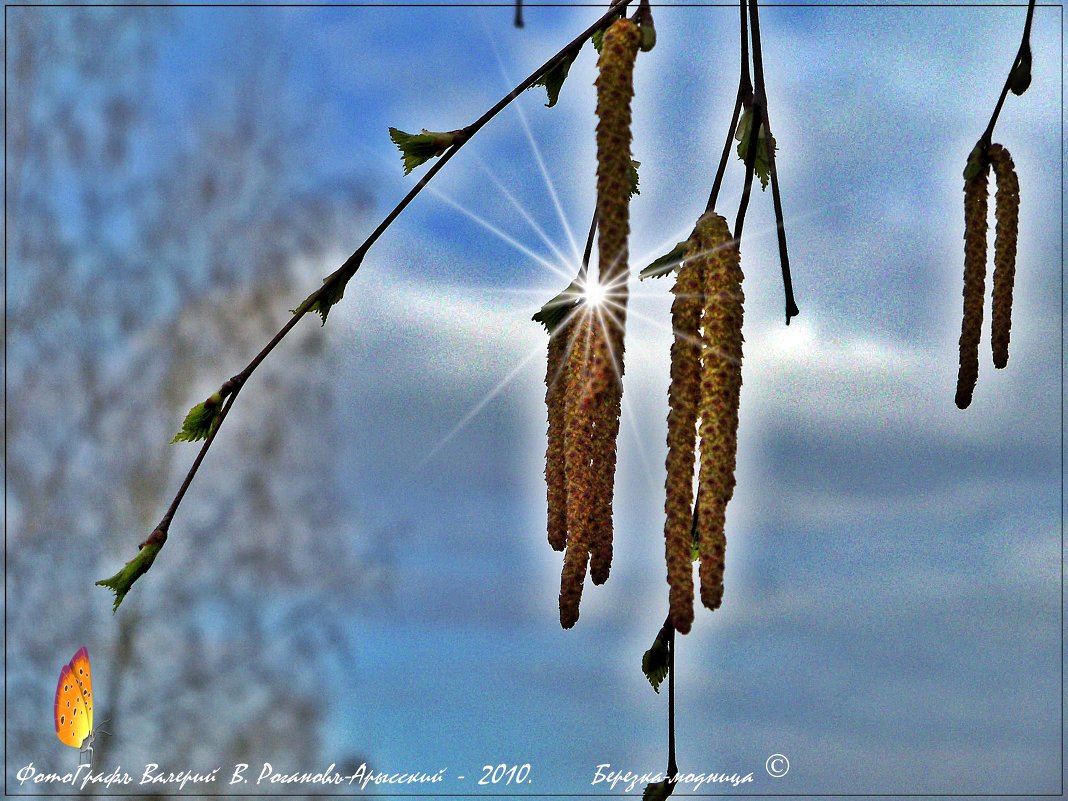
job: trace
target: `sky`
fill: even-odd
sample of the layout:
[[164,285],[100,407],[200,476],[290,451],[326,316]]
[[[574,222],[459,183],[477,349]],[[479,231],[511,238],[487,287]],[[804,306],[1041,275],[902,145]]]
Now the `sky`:
[[[741,247],[746,307],[737,487],[727,515],[726,595],[720,611],[702,610],[677,649],[677,757],[682,772],[754,774],[745,794],[1059,794],[1061,787],[1061,550],[1061,9],[1038,8],[1033,28],[1034,82],[1025,96],[1009,97],[994,137],[1011,150],[1021,182],[1020,238],[1009,366],[993,371],[985,335],[975,401],[962,413],[953,403],[960,318],[963,165],[987,120],[1018,43],[1022,7],[768,7],[760,18],[771,116],[799,316],[786,327],[770,194],[754,193]],[[613,788],[591,784],[599,765],[640,774],[664,769],[666,701],[646,684],[639,665],[666,613],[662,527],[670,283],[633,281],[615,510],[615,562],[606,586],[586,587],[578,626],[561,632],[557,616],[560,558],[545,542],[543,332],[529,316],[571,279],[594,203],[594,53],[585,47],[552,110],[539,89],[525,93],[464,147],[373,248],[326,326],[347,367],[338,377],[348,415],[338,480],[363,536],[398,525],[404,530],[390,603],[356,624],[357,663],[345,677],[318,676],[331,710],[327,751],[364,753],[382,771],[448,771],[441,793],[479,793],[482,765],[531,765],[525,794],[599,793]],[[367,232],[427,169],[405,177],[386,128],[448,130],[466,125],[593,20],[599,9],[526,7],[526,28],[512,28],[510,7],[176,9],[155,78],[173,102],[151,111],[159,131],[173,130],[234,55],[267,47],[285,55],[295,91],[312,95],[319,110],[305,142],[320,166],[315,182],[361,180],[374,198]],[[704,205],[729,119],[737,77],[736,17],[728,7],[656,8],[657,46],[636,64],[633,157],[641,162],[641,194],[632,202],[632,267],[637,270],[684,238]],[[743,168],[732,158],[718,209],[733,221]],[[360,242],[337,242],[331,258],[304,268],[325,277]],[[773,753],[789,758],[790,772],[775,779],[764,766]]]

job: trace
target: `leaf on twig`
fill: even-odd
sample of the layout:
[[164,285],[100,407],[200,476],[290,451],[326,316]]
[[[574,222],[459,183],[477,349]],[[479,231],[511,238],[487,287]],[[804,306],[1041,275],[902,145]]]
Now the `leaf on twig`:
[[669,671],[669,647],[667,642],[658,636],[649,650],[644,653],[642,660],[642,670],[655,692],[659,693],[659,687],[667,676]]
[[1028,46],[1020,60],[1014,66],[1010,74],[1009,81],[1009,88],[1015,95],[1019,96],[1023,94],[1030,85],[1032,78],[1032,57],[1029,46]]
[[330,277],[323,280],[326,286],[322,288],[318,297],[314,297],[316,293],[312,293],[295,309],[290,311],[295,314],[302,313],[318,313],[322,319],[321,325],[325,326],[330,309],[343,298],[347,281],[336,280],[330,283]]
[[640,47],[641,52],[649,52],[655,47],[656,41],[656,32],[652,20],[640,23],[641,40]]
[[182,442],[192,442],[207,439],[218,425],[223,398],[221,394],[216,392],[206,400],[193,406],[187,414],[183,422],[181,430],[171,439],[171,444]]
[[638,169],[640,166],[641,162],[631,159],[628,174],[630,182],[630,197],[640,194],[639,187],[639,176]]
[[[754,171],[760,180],[762,189],[766,190],[770,177],[771,163],[768,155],[766,139],[767,135],[767,127],[760,123],[758,138],[754,162]],[[736,132],[735,137],[739,142],[737,149],[738,156],[744,161],[748,150],[752,131],[753,118],[752,107],[745,110],[739,122]],[[777,151],[777,144],[773,135],[771,139],[772,152]]]
[[563,59],[540,76],[529,88],[537,86],[544,87],[547,93],[548,102],[544,105],[550,108],[556,105],[561,88],[578,53]]
[[605,29],[601,28],[592,33],[591,40],[598,54],[601,54]]
[[145,542],[141,543],[139,552],[133,559],[126,563],[120,571],[113,576],[96,582],[96,586],[103,586],[113,591],[116,597],[113,606],[113,614],[117,610],[126,595],[140,576],[144,575],[151,567],[158,553],[166,541],[167,536],[166,531],[156,528]]
[[409,134],[391,126],[389,132],[391,139],[401,152],[405,175],[409,174],[414,168],[435,157],[442,156],[455,142],[459,131],[443,132],[432,132],[424,129],[418,134]]
[[660,257],[639,272],[639,280],[649,278],[659,278],[670,274],[675,271],[685,258],[688,239],[680,242],[668,253]]
[[554,333],[561,323],[568,317],[570,312],[582,302],[582,290],[577,282],[572,282],[569,286],[542,306],[540,310],[531,317],[533,321],[541,323],[550,335]]

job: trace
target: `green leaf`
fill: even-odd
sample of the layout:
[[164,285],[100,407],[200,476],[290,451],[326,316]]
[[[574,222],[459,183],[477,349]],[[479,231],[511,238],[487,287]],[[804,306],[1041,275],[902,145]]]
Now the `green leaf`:
[[669,780],[665,779],[664,781],[647,784],[643,792],[642,801],[663,801],[670,796],[675,788],[675,784]]
[[591,37],[591,40],[598,54],[600,54],[602,50],[604,33],[605,33],[605,29],[599,29],[594,31]]
[[[336,280],[323,288],[319,297],[313,300],[314,292],[310,295],[295,309],[291,310],[293,314],[302,313],[318,313],[322,319],[321,325],[325,326],[330,309],[343,298],[347,282],[345,281]],[[324,281],[324,285],[330,280],[329,276]]]
[[112,577],[98,581],[95,584],[112,590],[116,595],[113,607],[114,614],[126,595],[140,576],[144,575],[150,568],[166,540],[167,533],[157,528],[141,546],[139,552],[133,559],[126,563],[122,569]]
[[582,302],[582,290],[577,282],[572,282],[567,288],[543,305],[541,309],[532,316],[532,320],[543,324],[549,334],[552,335],[563,321],[568,317],[570,312]]
[[642,669],[646,677],[655,691],[659,694],[659,687],[667,676],[669,671],[669,647],[667,642],[657,637],[650,649],[645,652],[642,659]]
[[401,152],[405,175],[409,174],[413,169],[432,158],[440,156],[454,144],[459,131],[445,132],[432,132],[424,129],[418,134],[409,134],[391,126],[389,130],[390,137]]
[[985,154],[984,149],[981,144],[976,144],[970,153],[968,159],[966,166],[963,172],[963,176],[966,181],[976,177],[983,171],[985,164]]
[[628,174],[629,172],[630,186],[630,197],[640,194],[639,187],[639,178],[638,169],[641,163],[631,158]]
[[679,243],[668,253],[658,258],[639,272],[639,281],[648,278],[659,278],[672,273],[681,264],[685,257],[688,239]]
[[205,401],[194,405],[187,414],[183,422],[181,430],[171,439],[171,444],[182,442],[192,442],[206,439],[216,428],[220,419],[219,415],[222,405],[222,396],[217,391]]
[[[757,145],[754,162],[754,171],[760,180],[762,189],[766,190],[770,175],[771,165],[767,150],[767,128],[760,123]],[[752,108],[747,108],[743,114],[736,131],[735,137],[739,142],[737,150],[738,155],[744,162],[749,146],[752,131],[753,117]],[[771,142],[773,152],[777,150],[777,144],[773,136]]]
[[640,25],[641,40],[640,41],[640,50],[643,52],[648,52],[655,48],[656,40],[656,32],[652,22],[645,22]]
[[563,59],[540,76],[529,88],[540,86],[546,89],[548,101],[545,105],[551,109],[557,102],[561,88],[578,53]]

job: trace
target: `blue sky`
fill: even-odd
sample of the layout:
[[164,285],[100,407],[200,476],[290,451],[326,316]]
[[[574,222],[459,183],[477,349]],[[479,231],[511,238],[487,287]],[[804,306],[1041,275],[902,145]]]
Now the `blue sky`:
[[[1015,53],[1023,8],[979,7],[767,8],[761,14],[768,93],[800,316],[786,329],[770,193],[753,197],[742,246],[746,312],[738,486],[728,514],[727,590],[722,610],[702,611],[678,649],[678,760],[683,771],[754,773],[749,793],[1057,793],[1060,786],[1060,169],[1060,9],[1038,8],[1033,35],[1036,74],[1027,95],[1009,98],[995,137],[1012,151],[1023,190],[1010,366],[993,371],[984,337],[976,399],[965,413],[953,406],[962,262],[961,171]],[[390,607],[358,623],[359,662],[344,683],[322,675],[323,692],[333,699],[330,744],[340,755],[359,750],[383,770],[450,770],[446,792],[472,792],[482,764],[532,763],[530,793],[586,793],[598,763],[643,773],[664,768],[666,699],[651,692],[638,667],[666,612],[662,534],[669,283],[634,283],[616,500],[616,557],[609,583],[586,591],[577,628],[562,632],[556,614],[560,559],[544,536],[544,334],[528,317],[567,282],[539,262],[573,271],[565,257],[582,245],[593,203],[593,49],[586,46],[553,110],[536,89],[502,112],[456,157],[372,250],[326,327],[348,366],[338,378],[351,413],[340,482],[365,533],[398,522],[407,528]],[[307,141],[326,181],[358,176],[384,214],[423,172],[405,177],[386,128],[448,130],[468,123],[599,14],[595,8],[527,8],[525,29],[512,29],[510,8],[178,9],[158,73],[174,105],[155,111],[161,131],[194,105],[232,54],[263,45],[286,53],[294,91],[312,96],[320,112]],[[656,11],[658,47],[637,62],[633,156],[641,162],[641,192],[632,206],[634,268],[642,266],[688,233],[707,196],[737,83],[736,18],[729,8],[661,8]],[[733,221],[742,169],[733,160],[719,211]],[[763,769],[772,752],[789,756],[791,772],[774,780]],[[337,242],[335,259],[309,268],[327,275],[359,242]],[[517,213],[504,188],[544,234]]]

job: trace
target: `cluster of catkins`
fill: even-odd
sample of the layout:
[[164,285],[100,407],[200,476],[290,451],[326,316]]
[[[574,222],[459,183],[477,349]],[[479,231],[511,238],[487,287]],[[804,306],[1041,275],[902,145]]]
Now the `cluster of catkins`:
[[965,175],[965,253],[962,326],[960,341],[960,359],[955,401],[960,410],[970,406],[978,375],[978,354],[983,316],[987,254],[987,231],[989,169],[992,165],[997,180],[996,209],[997,223],[995,245],[991,324],[991,343],[995,368],[1003,368],[1007,365],[1018,228],[1019,202],[1019,183],[1010,154],[1001,144],[992,144],[987,147],[977,146],[970,159]]
[[[665,543],[671,624],[682,634],[689,632],[694,618],[693,562],[695,551],[700,561],[701,599],[706,608],[717,609],[722,602],[725,549],[725,514],[734,490],[742,355],[743,292],[739,250],[724,218],[710,211],[700,219],[686,246],[686,256],[677,273],[671,312],[674,340],[671,350],[671,376],[669,394]],[[693,481],[698,429],[700,436],[697,502],[693,505]]]
[[[546,381],[549,424],[546,469],[548,496],[548,539],[553,549],[565,551],[560,594],[560,620],[565,629],[576,624],[587,569],[596,585],[608,579],[612,555],[612,504],[622,389],[624,338],[627,298],[630,173],[630,108],[633,68],[642,35],[635,23],[621,18],[604,35],[597,82],[597,200],[599,281],[604,291],[604,302],[596,307],[579,301],[552,329],[548,350]],[[686,246],[686,256],[678,271],[671,314],[675,337],[672,347],[669,398],[665,542],[672,624],[683,634],[690,630],[694,615],[693,559],[700,558],[701,601],[712,610],[720,605],[723,593],[725,509],[733,493],[741,380],[743,300],[739,250],[724,218],[710,211],[700,219]],[[694,506],[693,479],[699,451],[699,492]]]
[[622,18],[611,25],[604,34],[597,81],[597,202],[599,281],[605,297],[597,306],[580,303],[553,329],[548,347],[546,400],[549,421],[546,475],[548,494],[548,539],[553,549],[565,551],[560,594],[560,618],[562,627],[571,628],[578,618],[582,590],[588,568],[595,585],[608,579],[612,556],[612,506],[622,387],[624,336],[627,300],[629,209],[631,181],[630,130],[634,64],[642,36],[636,23]]

